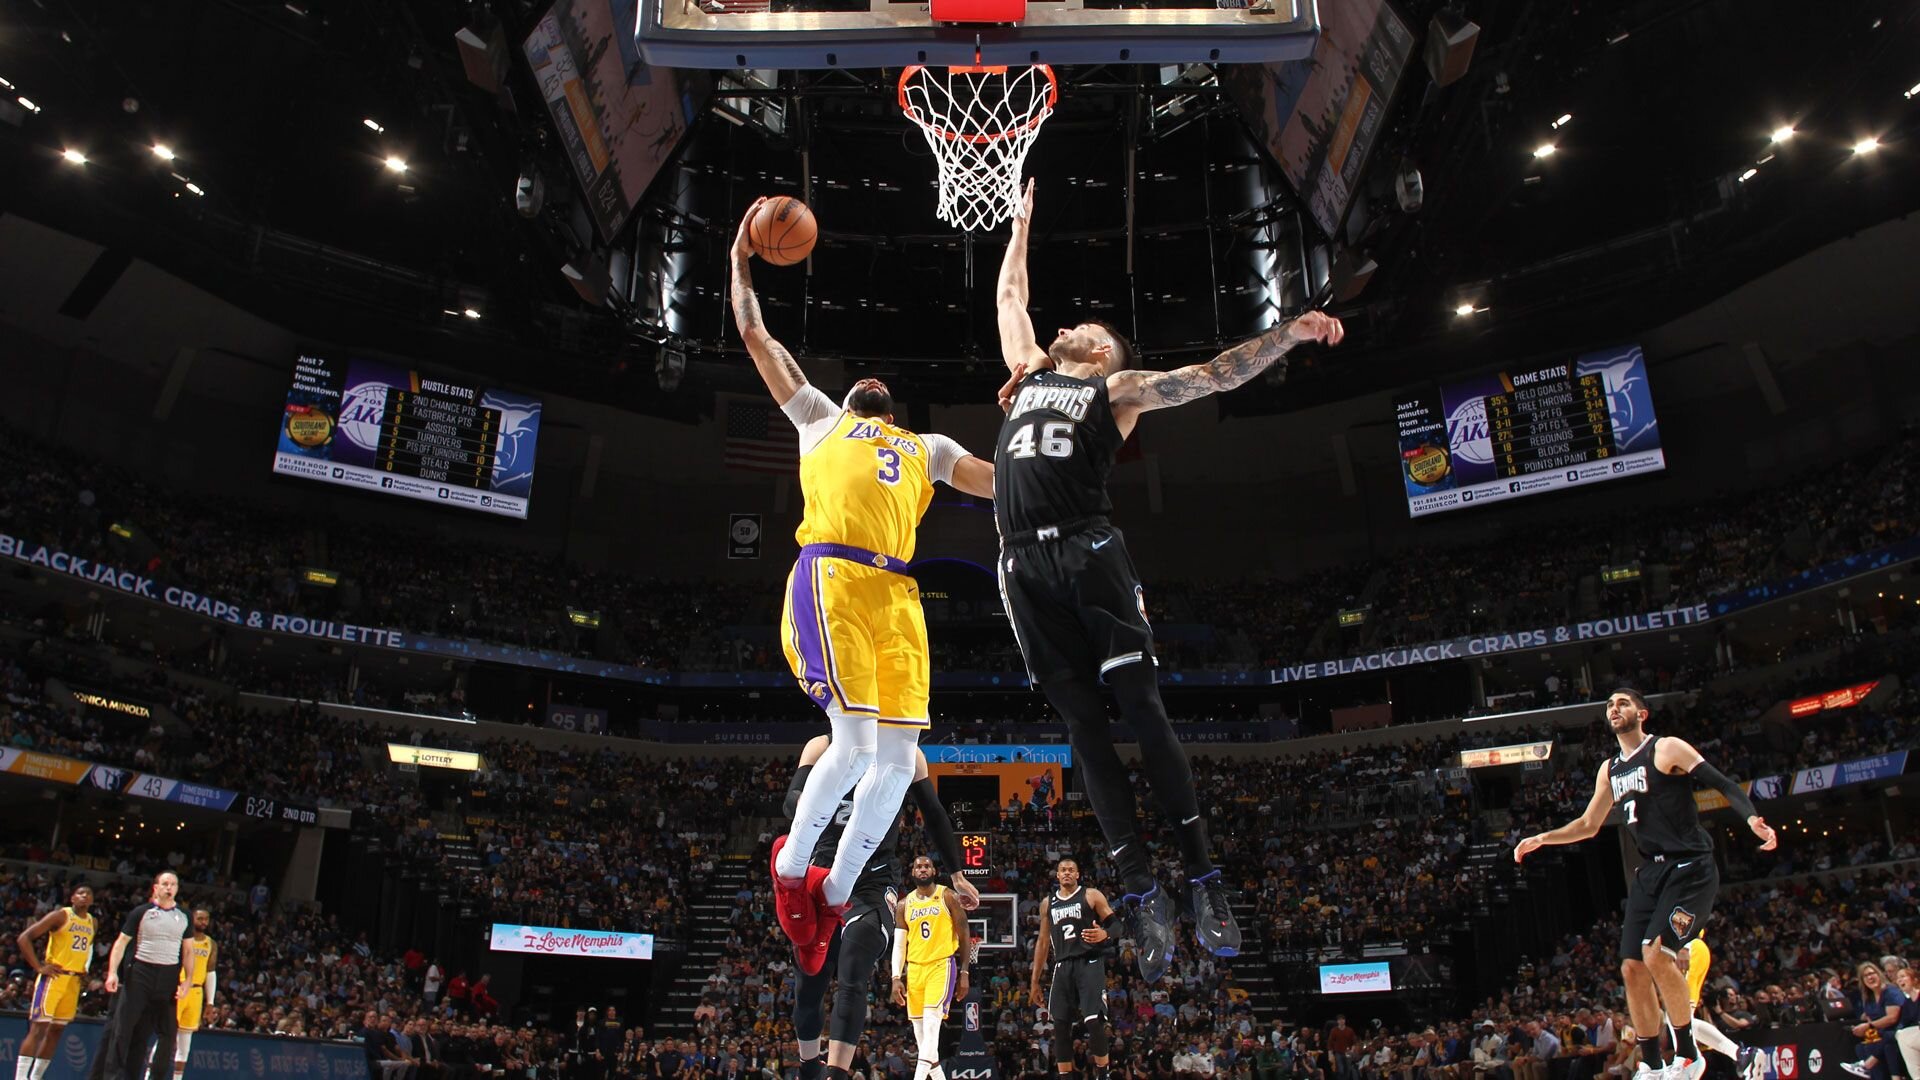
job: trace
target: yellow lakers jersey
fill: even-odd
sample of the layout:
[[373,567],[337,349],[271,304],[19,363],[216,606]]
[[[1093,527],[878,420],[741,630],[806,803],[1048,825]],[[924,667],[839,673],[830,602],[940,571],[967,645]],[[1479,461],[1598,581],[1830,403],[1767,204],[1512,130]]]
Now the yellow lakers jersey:
[[70,971],[85,973],[90,969],[95,933],[95,921],[92,915],[81,915],[68,906],[65,924],[48,934],[43,960]]
[[800,544],[832,543],[849,545],[908,561],[913,558],[917,526],[933,497],[928,445],[918,435],[883,421],[843,413],[829,434],[801,458],[800,477],[806,512],[795,536]]
[[210,937],[188,939],[191,959],[191,968],[182,968],[181,979],[195,986],[204,986],[208,972],[211,968],[215,945]]
[[958,949],[957,933],[947,906],[946,887],[936,885],[932,895],[924,897],[916,890],[909,893],[901,902],[904,906],[908,949],[907,958],[910,963],[920,964],[939,962],[953,955]]

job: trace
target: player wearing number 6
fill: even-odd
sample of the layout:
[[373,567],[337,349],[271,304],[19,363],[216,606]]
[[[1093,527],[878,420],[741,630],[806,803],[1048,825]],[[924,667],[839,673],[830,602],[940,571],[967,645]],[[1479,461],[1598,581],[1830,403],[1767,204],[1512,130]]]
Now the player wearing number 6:
[[[1641,694],[1625,687],[1610,694],[1606,711],[1609,727],[1618,742],[1619,754],[1600,766],[1592,799],[1582,816],[1568,825],[1523,839],[1514,850],[1516,862],[1545,845],[1572,844],[1596,835],[1615,804],[1644,861],[1629,887],[1619,951],[1629,1010],[1645,1063],[1671,1080],[1700,1080],[1706,1066],[1693,1035],[1693,1006],[1686,975],[1674,958],[1701,933],[1720,884],[1710,835],[1700,826],[1694,792],[1697,781],[1718,790],[1761,841],[1761,850],[1774,850],[1778,839],[1740,786],[1709,763],[1686,740],[1648,735],[1643,727],[1650,714]],[[1672,1027],[1674,1061],[1663,1065],[1657,1033],[1663,1004]]]
[[1007,413],[995,459],[995,510],[1002,546],[998,566],[1003,596],[1030,676],[1062,717],[1094,812],[1128,891],[1121,899],[1127,936],[1134,938],[1142,977],[1152,984],[1164,976],[1173,948],[1173,903],[1156,882],[1137,827],[1134,789],[1112,743],[1100,681],[1110,683],[1121,714],[1138,738],[1142,769],[1173,832],[1189,881],[1188,894],[1199,943],[1217,956],[1236,956],[1242,944],[1226,886],[1213,865],[1186,755],[1173,732],[1159,692],[1143,591],[1120,531],[1111,524],[1107,480],[1118,451],[1143,414],[1234,389],[1271,367],[1302,341],[1338,344],[1345,334],[1339,320],[1318,312],[1305,313],[1204,363],[1167,371],[1137,370],[1128,342],[1107,324],[1089,321],[1060,330],[1046,350],[1039,348],[1028,311],[1027,243],[1034,196],[1031,182],[1015,218],[999,281],[997,311],[1003,355],[1012,375],[999,396]]
[[897,929],[892,957],[892,1000],[905,1008],[916,1038],[918,1057],[914,1080],[946,1080],[939,1064],[939,1032],[953,1002],[966,998],[969,988],[969,964],[972,954],[969,925],[956,893],[935,883],[935,866],[927,855],[916,857],[909,872],[914,888],[897,906]]
[[[914,776],[918,735],[929,725],[930,652],[918,589],[907,570],[936,479],[979,497],[991,497],[993,466],[944,436],[914,433],[895,425],[890,390],[876,378],[859,380],[841,404],[810,385],[791,353],[766,331],[751,280],[748,226],[761,203],[756,202],[743,217],[732,252],[733,309],[740,333],[773,399],[799,430],[800,481],[806,510],[796,535],[801,548],[787,583],[781,630],[783,650],[802,689],[828,715],[832,741],[813,766],[797,805],[791,832],[775,843],[772,868],[778,923],[808,957],[822,957],[860,874],[895,819]],[[816,845],[850,787],[852,804],[831,868],[809,868]]]

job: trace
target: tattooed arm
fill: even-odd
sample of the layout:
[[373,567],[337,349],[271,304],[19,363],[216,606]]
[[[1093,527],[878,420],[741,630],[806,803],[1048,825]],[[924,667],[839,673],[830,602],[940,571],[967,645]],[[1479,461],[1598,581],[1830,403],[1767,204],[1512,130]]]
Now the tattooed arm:
[[785,406],[801,388],[807,385],[807,379],[789,350],[767,332],[752,283],[749,262],[752,252],[748,236],[750,223],[766,199],[761,197],[749,207],[740,224],[731,252],[732,304],[737,327],[761,377],[778,405]]
[[1110,400],[1116,419],[1128,427],[1139,413],[1183,404],[1207,395],[1229,391],[1247,382],[1283,358],[1294,345],[1307,341],[1324,341],[1331,345],[1343,341],[1344,331],[1339,320],[1321,312],[1309,312],[1220,354],[1214,360],[1169,371],[1129,370],[1114,373],[1108,380]]

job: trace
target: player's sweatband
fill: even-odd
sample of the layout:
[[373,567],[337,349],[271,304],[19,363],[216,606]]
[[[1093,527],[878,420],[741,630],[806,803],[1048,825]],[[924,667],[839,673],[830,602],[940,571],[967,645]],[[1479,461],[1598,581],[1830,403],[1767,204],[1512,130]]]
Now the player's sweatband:
[[783,805],[784,816],[790,821],[795,817],[806,780],[813,769],[813,765],[802,765],[796,769],[791,780]]
[[1739,785],[1709,762],[1702,760],[1691,770],[1690,775],[1721,793],[1743,820],[1758,816],[1758,811],[1746,793]]
[[965,867],[957,837],[950,818],[940,801],[932,777],[926,777],[913,782],[909,791],[925,822],[927,832],[940,862],[948,874],[958,873]]
[[1105,919],[1100,920],[1099,924],[1111,940],[1117,942],[1121,936],[1122,918],[1119,909],[1112,909]]

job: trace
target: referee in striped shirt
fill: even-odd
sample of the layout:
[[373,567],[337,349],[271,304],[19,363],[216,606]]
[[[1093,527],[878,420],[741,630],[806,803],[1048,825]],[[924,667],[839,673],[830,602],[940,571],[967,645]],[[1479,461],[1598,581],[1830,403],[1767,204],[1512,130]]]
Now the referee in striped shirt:
[[[151,899],[130,911],[112,948],[107,967],[105,989],[115,996],[101,1044],[89,1074],[89,1080],[136,1080],[148,1063],[147,1044],[158,1036],[151,1060],[152,1080],[169,1080],[177,1030],[176,1002],[192,988],[179,978],[183,963],[190,963],[190,918],[176,903],[178,877],[170,871],[162,871],[153,878]],[[122,966],[131,946],[131,958]]]

